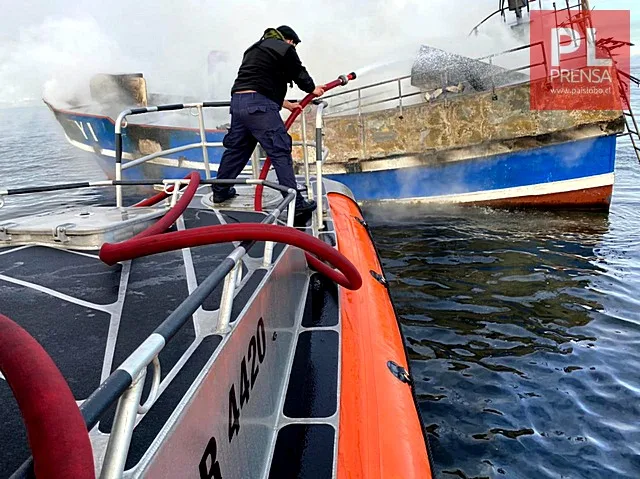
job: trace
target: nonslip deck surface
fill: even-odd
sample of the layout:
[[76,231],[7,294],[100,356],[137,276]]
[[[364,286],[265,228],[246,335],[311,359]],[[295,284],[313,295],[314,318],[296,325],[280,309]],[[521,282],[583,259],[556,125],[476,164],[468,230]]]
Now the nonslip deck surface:
[[[86,399],[111,372],[116,369],[189,294],[189,278],[200,284],[235,247],[231,243],[165,253],[137,259],[110,267],[101,262],[96,251],[77,252],[41,246],[31,246],[0,249],[0,312],[18,322],[41,343],[59,367],[78,401]],[[271,452],[269,477],[330,477],[336,454],[339,395],[340,330],[337,286],[315,273],[311,278],[304,308],[299,319],[286,391],[282,391],[283,401],[275,447]],[[191,318],[159,354],[163,379],[176,367],[180,370],[134,431],[126,466],[129,470],[138,463],[201,370],[221,343],[222,337],[209,331],[200,331],[197,319]],[[30,455],[22,420],[7,383],[0,378],[0,478],[9,477]],[[257,243],[244,259],[242,287],[237,293],[230,319],[233,323],[268,272],[260,266],[265,243]],[[265,215],[243,211],[216,211],[189,209],[184,215],[184,225],[187,229],[224,223],[260,222]],[[222,290],[220,285],[202,305],[205,312],[219,309]],[[114,405],[103,416],[96,430],[107,435],[111,430],[115,409]],[[146,380],[142,401],[148,397],[152,381]],[[284,251],[284,245],[275,245],[274,260]],[[330,230],[324,237],[327,243],[336,244]]]
[[[189,294],[187,276],[192,275],[199,284],[234,248],[233,244],[208,245],[190,251],[192,270],[186,266],[183,250],[136,259],[128,263],[107,266],[99,259],[97,251],[76,252],[40,246],[34,246],[0,249],[0,312],[23,326],[49,353],[68,382],[78,402],[86,399],[112,371],[116,369]],[[134,466],[220,342],[220,336],[199,332],[192,318],[176,335],[159,355],[163,379],[180,360],[184,362],[179,373],[135,431],[127,466]],[[30,456],[21,416],[6,382],[3,377],[0,381],[0,434],[0,477],[7,477]],[[241,212],[218,213],[211,211],[188,209],[184,215],[185,228],[240,222],[261,222],[264,214]],[[243,288],[238,291],[232,314],[232,322],[236,318],[265,275],[265,270],[243,265]],[[222,284],[207,299],[203,309],[213,311],[219,308]],[[98,424],[101,432],[110,432],[113,415],[113,407]],[[258,243],[250,252],[249,258],[259,258],[264,250],[264,243]],[[276,245],[274,259],[283,251],[284,246]],[[148,394],[151,382],[147,380],[143,400]]]

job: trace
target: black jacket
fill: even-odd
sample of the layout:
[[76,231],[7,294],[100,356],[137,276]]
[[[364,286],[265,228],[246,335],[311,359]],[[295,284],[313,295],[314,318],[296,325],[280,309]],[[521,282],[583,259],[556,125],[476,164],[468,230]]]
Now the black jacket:
[[294,47],[282,40],[270,38],[256,43],[246,51],[235,82],[230,93],[246,90],[253,90],[269,98],[281,106],[285,98],[288,83],[295,82],[300,89],[308,93],[312,92],[315,87],[314,82],[301,62]]

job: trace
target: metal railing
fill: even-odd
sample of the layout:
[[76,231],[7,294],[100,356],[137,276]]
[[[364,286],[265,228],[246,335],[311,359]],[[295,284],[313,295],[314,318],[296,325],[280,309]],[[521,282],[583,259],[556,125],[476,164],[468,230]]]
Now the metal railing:
[[[202,102],[200,103],[172,104],[156,106],[133,108],[122,111],[118,116],[115,123],[115,140],[116,150],[115,154],[116,168],[116,180],[122,180],[122,171],[139,165],[163,155],[178,153],[192,149],[201,148],[202,152],[206,179],[211,179],[211,174],[208,153],[208,147],[223,147],[222,143],[218,142],[213,143],[207,142],[203,111],[204,108],[210,108],[229,107],[231,102]],[[129,116],[157,112],[182,110],[192,108],[197,109],[199,126],[200,142],[181,146],[174,148],[153,153],[131,161],[124,165],[122,164],[123,142],[123,130],[127,125],[126,118]],[[122,191],[121,186],[116,186],[116,202],[118,207],[122,207]]]
[[[338,92],[322,98],[326,100],[332,100],[329,105],[330,115],[357,113],[359,117],[372,107],[392,102],[398,102],[393,106],[397,107],[399,116],[403,116],[407,100],[425,93],[410,82],[414,75],[405,75],[365,85],[357,88]],[[499,76],[522,72],[541,66],[545,67],[545,76],[548,75],[547,61],[544,43],[540,42],[524,45],[474,59],[476,61],[488,61],[487,66],[494,66],[495,59],[506,55],[540,47],[542,61],[534,63],[529,63],[513,68],[504,68],[500,71],[479,78],[480,81],[489,80],[493,94],[495,95],[497,86],[494,79]],[[456,67],[452,66],[440,71],[440,83],[444,92],[448,85],[448,81]],[[380,89],[381,91],[369,93],[373,89]],[[420,102],[426,101],[421,99]]]
[[[328,107],[332,110],[330,114],[340,113],[340,114],[357,111],[358,115],[362,114],[364,109],[397,100],[402,115],[403,100],[414,96],[421,95],[421,91],[415,91],[407,92],[407,89],[417,89],[410,84],[403,90],[402,83],[412,78],[411,74],[398,77],[370,84],[354,89],[343,91],[324,97],[325,100],[332,100],[339,97],[341,101],[336,103],[330,102]],[[367,90],[368,91],[379,87],[386,87],[383,91],[366,95]],[[391,96],[384,96],[389,94],[388,91],[392,89],[394,83],[398,93]],[[352,94],[356,94],[355,98],[347,98]]]
[[[324,228],[323,216],[323,196],[322,173],[322,164],[325,159],[322,148],[323,134],[323,117],[324,109],[329,105],[325,100],[317,104],[316,119],[316,172],[317,204],[315,220],[314,236],[318,236],[319,232]],[[308,165],[305,172],[308,176]]]
[[[156,379],[160,373],[159,355],[165,346],[185,324],[218,286],[223,283],[222,294],[215,333],[225,335],[229,333],[233,302],[243,258],[257,242],[253,241],[243,241],[221,263],[128,358],[107,379],[82,405],[81,409],[90,430],[105,411],[117,399],[118,405],[101,472],[101,479],[113,479],[122,477],[133,432],[138,419],[149,411],[159,396],[158,392],[163,385]],[[245,180],[211,180],[215,182],[225,184],[237,184],[242,181],[248,184],[257,184],[261,182],[266,186],[287,191],[287,197],[260,223],[269,225],[275,222],[285,207],[289,207],[288,224],[293,226],[293,217],[291,205],[295,203],[296,191],[272,183],[259,180],[247,179]],[[149,365],[153,365],[154,379],[149,397],[143,406],[139,404],[146,377],[146,370]],[[273,250],[265,246],[263,266],[271,265]]]
[[[471,30],[468,34],[468,37],[475,33],[477,36],[480,27],[497,14],[501,14],[502,18],[506,20],[505,13],[506,9],[504,5],[504,0],[501,0],[501,4],[499,9],[493,12],[487,16],[475,26]],[[565,0],[566,7],[558,10],[554,1],[553,5],[555,12],[547,14],[548,15],[556,14],[563,11],[570,11],[574,9],[583,9],[584,7],[582,3],[579,3],[571,6],[569,0]],[[526,6],[527,12],[530,16],[531,9],[530,8],[530,4],[533,0],[528,1]],[[517,19],[519,17],[516,15]]]
[[[223,148],[223,142],[208,142],[206,138],[206,131],[203,112],[204,108],[230,107],[230,102],[202,102],[200,103],[174,104],[127,109],[120,113],[115,123],[115,141],[116,181],[122,180],[123,171],[143,164],[149,161],[164,155],[169,155],[189,150],[201,148],[206,180],[211,178],[211,172],[208,153],[208,147]],[[198,114],[200,142],[193,143],[155,152],[127,162],[123,164],[122,160],[123,154],[123,130],[128,125],[126,120],[128,116],[144,114],[156,112],[181,110],[195,108]],[[306,117],[301,114],[302,141],[295,141],[291,144],[296,147],[302,147],[304,168],[305,185],[310,199],[314,196],[311,186],[308,159],[308,148],[316,148],[316,158],[320,155],[323,163],[329,155],[328,149],[322,147],[320,143],[307,140]],[[259,177],[261,163],[265,158],[260,157],[259,153],[261,149],[258,145],[251,156],[251,170],[254,180]],[[116,185],[116,203],[117,207],[122,207],[122,185]],[[321,117],[324,112],[324,106],[317,109],[318,113]],[[316,170],[321,177],[321,165],[316,164]],[[319,201],[319,206],[322,211],[322,206]]]
[[631,83],[633,83],[638,87],[640,87],[640,79],[624,72],[616,68],[618,85],[620,90],[620,94],[622,102],[622,111],[625,124],[625,133],[619,136],[629,136],[630,142],[637,160],[640,162],[640,129],[637,120],[633,111],[630,97],[631,92],[625,91],[623,77],[629,82],[629,88]]
[[[235,248],[222,262],[152,334],[146,339],[81,407],[89,428],[93,427],[109,405],[119,398],[112,431],[109,440],[100,478],[108,479],[120,477],[123,473],[129,446],[138,415],[144,415],[153,405],[161,388],[159,354],[166,344],[189,319],[213,291],[224,282],[216,329],[217,334],[228,334],[234,296],[242,266],[242,259],[257,241],[245,241]],[[201,142],[167,150],[173,152],[201,147],[207,176],[203,184],[261,184],[283,192],[286,196],[271,213],[264,218],[262,224],[275,223],[283,210],[288,207],[287,226],[294,227],[296,191],[264,180],[257,179],[211,180],[208,156],[205,149],[210,146],[223,146],[216,143],[207,143],[202,112],[202,108],[228,106],[226,102],[204,103],[132,109],[121,113],[116,123],[116,165],[117,189],[125,183],[121,180],[122,166],[122,124],[128,115],[195,107],[199,110]],[[323,227],[322,182],[322,165],[329,152],[322,147],[323,112],[328,103],[321,102],[317,104],[315,142],[307,142],[305,114],[302,120],[303,140],[294,144],[302,146],[305,166],[305,180],[308,192],[312,192],[308,163],[308,146],[316,149],[316,184],[317,205],[314,232],[315,237]],[[144,405],[140,405],[147,367],[153,365],[154,379],[149,398]],[[272,242],[266,242],[262,266],[267,267],[271,266],[274,246]],[[164,150],[127,163],[126,167],[134,167],[168,152]],[[255,151],[252,157],[252,171],[255,176],[259,170],[259,156]],[[189,180],[174,180],[174,205],[180,186]],[[122,201],[121,192],[117,195],[119,206]]]

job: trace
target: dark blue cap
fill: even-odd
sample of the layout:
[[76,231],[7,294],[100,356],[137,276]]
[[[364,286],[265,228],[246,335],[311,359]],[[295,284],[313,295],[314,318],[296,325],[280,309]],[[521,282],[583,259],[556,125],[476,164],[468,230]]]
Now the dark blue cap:
[[290,27],[286,25],[283,25],[277,28],[277,29],[283,36],[286,40],[290,40],[297,44],[302,42],[301,41],[301,40],[294,30]]

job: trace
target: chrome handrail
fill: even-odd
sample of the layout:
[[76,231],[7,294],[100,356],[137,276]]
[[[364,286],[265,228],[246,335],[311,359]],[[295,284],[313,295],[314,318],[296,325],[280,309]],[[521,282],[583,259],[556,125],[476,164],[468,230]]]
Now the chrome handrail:
[[[403,88],[402,82],[411,79],[413,75],[404,75],[346,90],[342,90],[322,98],[329,100],[346,97],[344,95],[355,94],[355,98],[348,98],[338,103],[330,103],[329,108],[332,114],[342,114],[353,112],[361,116],[366,108],[398,100],[399,116],[403,115],[405,106],[403,100],[419,95],[423,92],[412,85]],[[548,74],[544,42],[541,41],[524,45],[474,59],[478,61],[489,60],[489,65],[493,65],[494,59],[509,54],[533,48],[540,47],[542,52],[543,62],[532,63],[488,75],[481,79],[488,79],[493,82],[494,78],[499,75],[523,71],[538,66],[544,65],[546,74]],[[397,94],[380,99],[379,97],[385,95],[384,91],[363,96],[364,91],[383,86],[395,86]],[[449,73],[456,67],[449,67],[441,72],[442,85],[446,84],[445,80]],[[354,105],[339,111],[334,110],[349,105]]]
[[[116,164],[116,181],[122,181],[122,171],[135,167],[164,155],[177,153],[193,149],[202,148],[206,180],[211,178],[208,150],[209,147],[219,148],[224,146],[222,142],[207,142],[204,121],[203,108],[212,107],[229,107],[231,102],[202,102],[200,103],[174,104],[127,109],[123,111],[118,115],[115,126],[115,138],[116,150],[115,154]],[[123,164],[122,160],[123,152],[123,128],[127,127],[126,119],[128,116],[163,111],[172,111],[196,107],[198,111],[200,142],[184,145],[169,149],[163,150],[149,154]],[[307,141],[306,130],[306,119],[303,113],[302,118],[302,126],[303,138],[301,142],[297,141],[293,142],[293,146],[302,146],[304,159],[305,173],[305,184],[310,195],[310,199],[314,199],[311,191],[308,167],[308,147],[316,148],[316,143]],[[260,158],[257,153],[258,146],[251,157],[251,168],[252,176],[257,180],[260,170]],[[123,199],[121,185],[116,185],[116,205],[121,208]],[[322,149],[323,160],[328,157],[328,150]]]
[[[199,142],[172,148],[171,149],[163,150],[144,156],[128,162],[122,165],[122,169],[123,171],[164,155],[177,153],[191,149],[202,148],[205,150],[209,147],[221,147],[223,146],[222,142]],[[208,153],[205,157],[205,170],[207,179],[211,178],[209,164]]]
[[[156,370],[160,369],[158,356],[166,344],[189,319],[219,284],[224,282],[216,329],[217,334],[228,334],[238,275],[242,267],[242,260],[257,241],[244,241],[233,250],[221,263],[117,369],[107,379],[100,388],[85,401],[82,408],[90,408],[93,403],[104,404],[104,399],[99,395],[113,394],[113,391],[105,392],[106,384],[113,378],[126,374],[131,380],[125,388],[120,387],[114,425],[107,446],[107,450],[101,472],[101,479],[118,478],[122,476],[129,447],[138,416],[144,416],[154,404],[150,399],[142,407],[140,403],[141,392],[144,385],[147,366],[153,363]],[[287,195],[270,214],[265,217],[261,224],[270,224],[275,223],[286,206],[289,210],[289,226],[293,226],[293,208],[295,204],[296,191],[263,180],[246,179],[244,180],[211,180],[207,182],[223,184],[261,184],[273,188],[287,191]],[[161,383],[152,388],[157,390],[163,387]],[[93,415],[101,415],[107,408],[103,407],[101,413]]]
[[320,231],[324,228],[323,219],[323,205],[322,182],[322,164],[324,160],[323,155],[322,143],[323,139],[323,116],[324,110],[329,104],[325,101],[321,101],[317,106],[316,115],[316,186],[317,190],[316,195],[317,199],[316,216],[316,225],[314,229],[314,236],[318,236]]
[[[89,430],[93,429],[101,417],[113,403],[117,402],[117,407],[101,470],[100,477],[106,479],[122,477],[129,448],[135,426],[151,408],[173,378],[171,373],[161,381],[159,354],[165,346],[220,284],[224,283],[216,328],[216,334],[228,334],[233,302],[240,279],[243,259],[257,241],[243,241],[221,263],[165,320],[82,404],[80,408]],[[4,201],[4,196],[100,186],[116,186],[116,207],[122,207],[122,186],[163,184],[166,192],[169,185],[173,186],[169,205],[174,206],[180,194],[180,187],[189,183],[189,179],[122,180],[122,171],[163,155],[201,147],[205,151],[208,146],[219,147],[222,143],[207,143],[201,108],[227,106],[228,102],[208,103],[166,105],[129,109],[121,112],[117,119],[115,127],[116,143],[116,180],[60,184],[47,186],[0,190],[0,201]],[[201,117],[200,142],[152,153],[122,165],[123,131],[128,116],[159,111],[178,110],[197,107]],[[263,219],[262,224],[274,224],[287,208],[287,226],[294,227],[296,190],[265,180],[250,178],[223,180],[207,178],[199,181],[201,185],[228,184],[262,185],[278,190],[286,195],[278,205]],[[308,142],[305,133],[302,142],[294,142],[295,146],[312,147],[316,149],[317,201],[314,234],[323,228],[322,177],[322,164],[328,156],[328,150],[322,146],[322,119],[327,102],[319,102],[316,114],[316,142]],[[144,404],[140,404],[147,367],[153,363],[153,381],[151,394]],[[270,267],[273,261],[273,242],[266,242],[262,267]],[[208,171],[208,155],[203,154],[203,160]],[[308,173],[304,180],[310,185]],[[260,160],[254,154],[254,162]]]
[[[211,178],[210,168],[207,147],[212,146],[222,146],[222,144],[214,143],[207,143],[204,121],[203,108],[212,108],[229,107],[231,102],[200,102],[196,103],[173,104],[145,107],[133,108],[122,111],[118,116],[115,123],[115,140],[116,150],[115,154],[116,168],[116,181],[122,180],[122,171],[158,157],[164,154],[170,154],[197,148],[202,148],[206,180]],[[123,166],[122,162],[123,144],[122,129],[127,127],[126,118],[129,116],[164,111],[174,111],[192,108],[196,108],[198,112],[199,122],[199,126],[200,142],[154,153],[132,161]],[[122,191],[121,186],[116,186],[116,203],[118,207],[122,207]]]
[[303,111],[301,120],[303,151],[304,177],[305,175],[305,185],[307,189],[309,200],[313,200],[313,193],[310,184],[310,175],[308,161],[307,135],[306,132],[306,116]]

